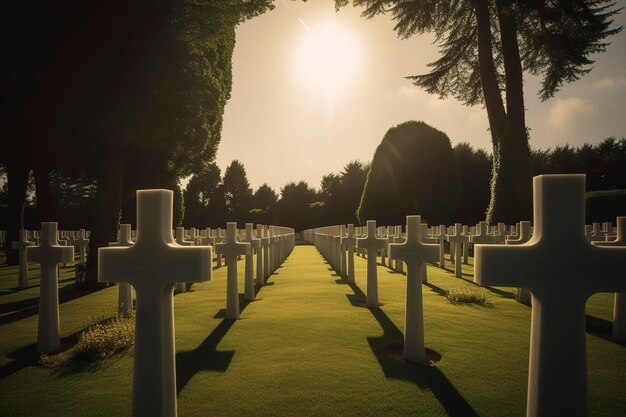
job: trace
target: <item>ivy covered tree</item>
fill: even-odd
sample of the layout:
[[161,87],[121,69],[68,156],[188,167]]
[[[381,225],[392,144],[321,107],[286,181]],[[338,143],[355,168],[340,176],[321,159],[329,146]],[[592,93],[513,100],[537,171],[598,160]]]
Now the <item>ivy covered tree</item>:
[[[229,97],[231,88],[231,61],[235,40],[235,26],[273,7],[271,0],[252,0],[243,2],[231,0],[189,0],[157,2],[77,2],[67,0],[44,5],[17,2],[3,9],[3,44],[10,64],[1,71],[3,86],[12,86],[3,100],[0,128],[5,143],[39,149],[38,158],[16,158],[29,154],[18,151],[8,164],[9,180],[10,231],[16,231],[22,223],[24,184],[30,170],[35,170],[39,205],[46,205],[47,172],[56,164],[63,167],[75,164],[95,180],[94,212],[86,276],[87,286],[97,286],[97,249],[115,237],[123,200],[138,187],[176,187],[179,178],[202,170],[202,166],[213,159],[220,136],[224,106]],[[61,139],[76,152],[63,155],[56,144]],[[67,155],[81,153],[75,162]],[[27,123],[35,117],[39,123]]]
[[[577,80],[589,72],[592,54],[605,51],[608,45],[607,38],[622,30],[612,26],[612,19],[619,10],[612,1],[602,0],[458,0],[353,0],[354,5],[365,6],[363,15],[368,18],[387,13],[396,21],[395,31],[403,38],[428,32],[434,33],[440,49],[440,57],[429,65],[431,69],[429,73],[407,77],[416,85],[441,97],[451,96],[468,105],[484,105],[487,111],[493,150],[493,164],[491,180],[491,196],[486,219],[491,222],[513,222],[530,215],[531,196],[529,139],[527,135],[523,90],[523,71],[542,77],[539,98],[546,100],[554,96],[563,84]],[[337,8],[348,4],[350,0],[336,0]]]

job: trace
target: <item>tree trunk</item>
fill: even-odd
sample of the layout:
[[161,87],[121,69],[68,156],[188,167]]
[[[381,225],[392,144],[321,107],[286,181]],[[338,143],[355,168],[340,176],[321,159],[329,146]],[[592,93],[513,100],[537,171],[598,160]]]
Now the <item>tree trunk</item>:
[[530,153],[525,121],[525,113],[523,91],[523,73],[517,37],[517,26],[510,0],[496,0],[497,6],[504,66],[506,77],[506,127],[505,134],[500,137],[499,156],[499,164],[495,167],[499,170],[494,176],[495,181],[494,188],[497,199],[492,194],[492,203],[487,218],[491,222],[505,222],[510,224],[523,220],[530,220],[531,208]]
[[124,171],[125,142],[117,140],[107,140],[103,145],[102,156],[98,159],[97,176],[97,188],[94,201],[88,256],[83,287],[90,289],[100,288],[105,285],[97,282],[98,262],[98,248],[108,246],[108,242],[116,241],[116,235],[119,224],[122,202],[122,191]]
[[6,162],[8,189],[8,206],[7,233],[5,241],[5,252],[8,265],[17,265],[19,262],[19,251],[12,249],[12,241],[19,241],[19,230],[24,228],[24,208],[28,182],[28,178],[30,171],[21,152],[16,152],[9,157]]
[[481,81],[491,134],[493,151],[491,189],[491,199],[486,215],[487,222],[492,222],[494,209],[498,208],[504,204],[503,199],[500,174],[506,162],[501,160],[501,154],[500,150],[502,138],[506,135],[506,125],[507,117],[498,82],[496,69],[493,57],[493,52],[489,5],[486,0],[474,0],[474,6],[476,15],[478,42],[478,51]]

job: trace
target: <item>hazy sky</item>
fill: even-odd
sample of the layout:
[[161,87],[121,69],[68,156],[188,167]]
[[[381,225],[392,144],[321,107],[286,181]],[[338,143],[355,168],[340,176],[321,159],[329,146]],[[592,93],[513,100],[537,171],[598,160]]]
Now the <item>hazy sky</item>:
[[[278,191],[286,182],[304,180],[317,189],[323,174],[340,171],[350,160],[370,161],[385,132],[391,127],[408,120],[421,120],[445,132],[454,144],[464,140],[490,151],[490,140],[486,112],[481,106],[467,107],[452,99],[441,100],[415,87],[403,77],[427,72],[426,64],[439,57],[431,35],[415,36],[408,40],[397,39],[390,17],[382,16],[369,21],[360,16],[360,10],[348,7],[335,14],[333,0],[316,0],[305,3],[277,0],[275,10],[241,25],[237,30],[237,40],[233,60],[233,85],[232,96],[226,108],[221,142],[217,154],[217,162],[223,173],[229,162],[236,158],[244,164],[253,189],[266,182]],[[566,86],[551,100],[541,103],[537,98],[538,80],[525,76],[525,94],[527,125],[531,128],[531,147],[548,148],[560,144],[580,145],[585,142],[595,143],[608,136],[626,137],[626,32],[610,38],[612,43],[606,53],[596,56],[594,70],[583,79]],[[624,12],[616,18],[616,25],[626,25]],[[619,0],[617,5],[626,6],[626,0]]]

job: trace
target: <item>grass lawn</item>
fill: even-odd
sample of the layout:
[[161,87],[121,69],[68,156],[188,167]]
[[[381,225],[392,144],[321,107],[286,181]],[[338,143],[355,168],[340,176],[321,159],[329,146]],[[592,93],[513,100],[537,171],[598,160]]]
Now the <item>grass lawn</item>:
[[[530,322],[530,308],[515,301],[509,288],[485,288],[490,306],[452,304],[445,296],[445,290],[465,286],[473,287],[471,266],[464,267],[464,279],[454,278],[451,272],[428,265],[429,284],[423,286],[426,346],[442,356],[436,366],[427,367],[405,363],[396,356],[403,339],[405,276],[380,265],[378,269],[380,309],[365,309],[366,260],[355,257],[356,285],[348,285],[334,273],[313,246],[296,246],[292,254],[258,293],[256,301],[242,304],[241,320],[234,322],[223,319],[226,290],[226,268],[215,270],[213,281],[193,285],[192,291],[175,297],[178,403],[179,416],[524,416],[525,412]],[[88,364],[68,365],[50,369],[40,366],[34,347],[36,337],[39,269],[31,263],[29,289],[17,290],[17,267],[0,266],[0,416],[116,416],[131,415],[132,351]],[[614,294],[597,294],[588,301],[588,354],[590,415],[595,416],[626,416],[626,348],[609,340]],[[60,275],[61,331],[67,346],[91,316],[116,312],[117,286],[94,292],[82,292],[75,290],[71,265]],[[240,266],[240,290],[243,294],[243,262]]]

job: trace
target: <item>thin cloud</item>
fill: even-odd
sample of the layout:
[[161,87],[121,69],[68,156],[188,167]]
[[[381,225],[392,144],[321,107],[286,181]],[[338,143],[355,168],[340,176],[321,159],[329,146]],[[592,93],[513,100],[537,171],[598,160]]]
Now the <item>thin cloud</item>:
[[550,120],[552,125],[559,130],[566,130],[573,126],[578,124],[588,118],[597,114],[597,109],[587,101],[576,97],[564,99],[558,99],[554,104],[550,110]]
[[621,77],[605,78],[595,83],[594,82],[594,86],[599,89],[605,89],[626,88],[626,76],[619,76]]

